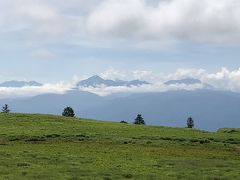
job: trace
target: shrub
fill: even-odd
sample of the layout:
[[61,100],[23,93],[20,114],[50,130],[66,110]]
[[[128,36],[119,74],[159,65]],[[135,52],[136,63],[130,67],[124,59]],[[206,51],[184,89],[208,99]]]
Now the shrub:
[[130,174],[126,174],[122,176],[127,179],[130,179],[134,176]]
[[129,123],[125,121],[120,121],[120,123],[127,124]]

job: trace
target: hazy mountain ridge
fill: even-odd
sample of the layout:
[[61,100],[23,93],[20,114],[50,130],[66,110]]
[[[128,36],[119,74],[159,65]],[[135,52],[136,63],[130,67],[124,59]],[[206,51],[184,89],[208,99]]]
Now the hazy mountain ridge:
[[19,81],[13,80],[11,81],[6,81],[2,83],[0,83],[0,87],[13,87],[18,88],[28,86],[40,86],[44,85],[35,81]]
[[200,80],[192,78],[186,78],[184,79],[174,80],[170,80],[164,83],[164,84],[169,85],[184,84],[188,85],[197,84],[201,84],[202,82]]
[[132,122],[136,115],[136,114],[141,113],[148,124],[185,127],[187,117],[192,116],[195,121],[196,127],[199,128],[209,130],[215,130],[221,127],[240,127],[240,113],[239,109],[240,105],[240,94],[238,93],[220,91],[206,90],[185,91],[185,90],[163,92],[161,93],[148,93],[134,94],[122,97],[101,97],[92,93],[75,90],[73,91],[69,91],[65,94],[46,94],[28,98],[7,100],[9,99],[2,100],[3,103],[8,103],[14,112],[39,113],[56,114],[60,114],[65,106],[72,106],[79,117],[92,118],[104,120],[117,121],[124,120]]
[[146,120],[150,124],[158,125],[177,126],[184,127],[188,117],[191,116],[195,119],[196,127],[208,130],[215,130],[221,127],[240,127],[240,113],[238,109],[240,106],[240,94],[236,93],[219,91],[205,90],[199,90],[195,91],[172,91],[160,93],[147,93],[131,95],[127,97],[119,98],[112,100],[106,102],[100,106],[96,106],[90,109],[86,113],[90,118],[94,118],[110,120],[126,120],[132,122],[136,114],[142,113]]
[[26,98],[8,99],[2,100],[2,102],[8,103],[11,107],[11,109],[15,112],[39,113],[48,114],[60,114],[62,113],[62,109],[66,106],[72,106],[75,110],[77,114],[81,114],[82,112],[88,108],[93,106],[93,104],[96,105],[101,102],[102,102],[103,98],[92,93],[76,90],[70,90],[72,91],[68,91],[64,94],[54,94],[52,93],[40,95],[33,97]]
[[150,84],[150,83],[146,81],[134,80],[130,81],[118,80],[114,80],[104,79],[99,76],[96,75],[81,81],[77,83],[77,87],[97,87],[102,85],[109,86],[128,86],[126,87],[134,86],[138,86],[146,84]]
[[215,87],[207,83],[203,83],[201,80],[192,78],[183,78],[185,79],[172,80],[166,81],[164,84],[169,86],[174,85],[181,85],[179,84],[190,85],[188,86],[193,85],[202,85],[202,89],[208,89],[215,90]]

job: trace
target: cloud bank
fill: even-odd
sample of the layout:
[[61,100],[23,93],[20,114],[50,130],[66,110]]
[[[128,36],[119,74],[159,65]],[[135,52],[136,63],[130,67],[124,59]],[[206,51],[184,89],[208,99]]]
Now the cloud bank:
[[[112,69],[107,70],[107,71],[102,73],[102,77],[109,79],[119,79],[128,77],[128,80],[138,79],[150,81],[153,84],[147,85],[143,85],[139,87],[134,86],[130,87],[111,87],[101,86],[96,88],[92,87],[85,87],[81,90],[87,91],[103,96],[109,95],[115,93],[133,93],[156,92],[161,92],[179,90],[190,90],[207,89],[211,88],[212,90],[227,91],[235,92],[240,93],[240,68],[236,70],[231,71],[226,68],[222,68],[219,72],[214,73],[210,73],[203,69],[180,69],[176,70],[176,72],[168,74],[156,74],[150,71],[131,71],[133,72],[127,71],[120,71]],[[169,85],[165,84],[166,81],[173,80],[180,80],[187,78],[199,79],[202,83],[194,84],[175,84]]]
[[104,1],[95,11],[91,13],[87,23],[88,30],[93,34],[118,37],[123,38],[147,39],[156,40],[179,40],[199,42],[212,42],[216,43],[221,42],[239,42],[240,38],[240,23],[238,19],[240,14],[240,2],[237,0],[200,0],[202,1],[194,0],[174,0],[160,1],[156,4],[152,5],[143,0],[130,0],[122,1],[110,0],[108,1]]
[[21,34],[26,39],[32,40],[37,38],[43,40],[56,39],[61,39],[67,41],[75,41],[80,42],[86,40],[115,39],[145,41],[155,41],[159,42],[166,41],[202,42],[213,43],[239,44],[240,40],[240,0],[154,0],[150,1],[146,0],[126,0],[122,1],[114,0],[104,0],[100,1],[94,0],[69,0],[67,3],[63,0],[14,0],[8,1],[4,0],[0,0],[0,35],[13,34],[17,35]]
[[[105,96],[117,93],[135,93],[156,92],[160,92],[180,90],[190,90],[209,89],[223,91],[228,91],[240,93],[240,68],[232,71],[226,68],[222,68],[219,72],[211,73],[203,69],[177,69],[174,73],[166,74],[158,74],[150,71],[146,71],[134,70],[136,71],[116,70],[112,68],[100,74],[103,78],[117,80],[115,79],[130,80],[134,80],[136,79],[145,80],[152,83],[150,84],[139,86],[130,86],[132,87],[125,86],[113,87],[109,87],[102,85],[98,87],[82,87],[78,90],[87,91],[101,96]],[[42,94],[49,93],[63,94],[70,90],[75,89],[77,82],[78,77],[74,77],[74,79],[70,82],[62,82],[54,84],[45,84],[39,87],[29,86],[24,87],[20,88],[12,88],[0,87],[0,99],[8,98],[25,97],[34,96]],[[179,80],[189,78],[197,79],[201,81],[201,83],[189,84],[180,83],[167,85],[165,82],[171,80]]]
[[27,86],[19,88],[15,88],[9,87],[11,88],[4,87],[0,87],[0,99],[10,98],[29,97],[35,96],[48,93],[61,94],[63,94],[72,89],[72,84],[69,84],[61,82],[60,83],[52,84],[45,84],[42,86]]
[[90,92],[96,94],[100,96],[107,96],[112,94],[121,93],[139,93],[158,92],[174,91],[179,90],[186,90],[190,91],[203,88],[203,85],[201,84],[188,85],[182,84],[173,85],[169,86],[164,84],[164,83],[159,82],[150,85],[146,85],[127,87],[128,86],[110,87],[103,86],[97,87],[85,87],[81,88],[81,90]]

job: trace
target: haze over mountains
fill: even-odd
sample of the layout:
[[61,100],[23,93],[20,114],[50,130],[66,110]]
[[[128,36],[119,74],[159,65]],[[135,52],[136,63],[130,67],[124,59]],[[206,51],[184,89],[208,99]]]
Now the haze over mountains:
[[186,78],[184,79],[174,80],[170,80],[164,83],[164,84],[169,86],[174,85],[181,85],[179,84],[188,85],[202,85],[202,89],[209,89],[214,90],[215,88],[211,85],[207,83],[204,83],[198,79],[190,78]]
[[18,87],[33,86],[40,86],[44,85],[35,81],[19,81],[11,80],[13,81],[8,81],[1,83],[0,82],[0,87],[15,87],[20,88]]
[[170,80],[164,83],[167,85],[182,84],[190,85],[193,84],[201,84],[202,82],[200,80],[191,78],[185,78],[187,79],[174,80]]
[[[135,81],[106,80],[98,76],[93,76],[88,79],[78,82],[74,88],[62,94],[48,93],[32,97],[9,99],[4,99],[0,100],[2,104],[6,103],[10,105],[11,109],[15,112],[38,113],[61,114],[62,110],[65,106],[72,106],[75,110],[77,115],[81,117],[98,119],[102,120],[117,121],[124,120],[130,122],[135,118],[136,114],[141,113],[146,120],[147,124],[185,127],[186,119],[191,115],[195,121],[196,127],[207,130],[215,130],[221,127],[240,127],[240,113],[239,109],[240,105],[240,94],[228,91],[217,91],[213,89],[207,88],[191,90],[178,90],[162,92],[129,93],[123,96],[118,95],[99,96],[90,92],[82,91],[80,87],[91,87],[106,86],[111,87],[124,86],[128,87],[133,86],[139,87],[151,84],[145,81],[133,80]],[[188,85],[201,84],[200,80],[188,78],[190,79],[174,80],[165,82],[167,85],[184,84]],[[34,85],[38,86],[40,83],[22,83],[22,85]],[[11,84],[15,88],[19,83]]]
[[[147,84],[151,84],[150,83],[146,81],[134,80],[129,81],[119,80],[114,80],[104,79],[97,75],[95,75],[93,76],[88,78],[77,83],[76,86],[77,87],[98,87],[103,85],[104,86],[128,86],[126,87],[135,86],[139,86]],[[13,81],[8,81],[0,83],[0,87],[17,87],[34,86],[40,86],[44,85],[40,83],[35,81],[21,81],[11,80]]]
[[106,80],[102,78],[99,76],[95,75],[85,80],[83,80],[78,83],[77,82],[77,87],[98,87],[102,85],[107,86],[128,86],[126,87],[135,86],[140,86],[146,84],[150,84],[149,82],[137,80],[128,81],[118,80]]

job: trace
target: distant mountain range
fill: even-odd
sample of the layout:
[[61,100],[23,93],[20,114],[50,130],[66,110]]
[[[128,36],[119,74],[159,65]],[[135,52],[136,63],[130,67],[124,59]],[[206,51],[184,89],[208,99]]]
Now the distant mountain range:
[[0,82],[0,87],[13,87],[18,88],[28,86],[42,86],[42,84],[35,81],[18,81],[12,80],[14,81],[8,81],[1,83]]
[[[104,79],[99,76],[96,75],[81,81],[76,84],[76,87],[98,87],[102,85],[107,86],[125,86],[129,87],[134,86],[140,86],[146,84],[150,84],[149,82],[137,80],[128,81],[118,80],[114,80]],[[21,81],[11,80],[13,81],[8,81],[1,83],[0,82],[0,87],[13,87],[18,88],[28,86],[40,86],[44,85],[35,81]]]
[[[240,105],[240,94],[226,91],[217,91],[210,85],[204,84],[198,79],[187,79],[166,81],[166,85],[184,84],[188,85],[203,84],[203,89],[191,91],[181,90],[153,93],[145,93],[137,94],[123,93],[115,94],[104,97],[99,96],[95,94],[78,90],[79,88],[69,91],[64,94],[44,94],[33,97],[10,99],[1,99],[1,104],[9,104],[13,112],[37,113],[60,114],[65,106],[72,106],[78,116],[103,120],[117,121],[124,120],[131,123],[138,113],[142,114],[148,124],[153,125],[175,126],[184,127],[186,123],[186,119],[190,116],[195,120],[195,124],[197,128],[208,130],[217,130],[218,128],[229,127],[240,127],[240,113],[239,109]],[[139,86],[150,83],[144,81],[136,80],[132,81],[112,80],[106,80],[98,76],[93,76],[76,84],[77,87],[97,87],[102,85],[109,86]],[[0,87],[13,87],[36,86],[40,86],[43,84],[33,81],[28,82],[24,81],[7,81],[7,82],[0,84]]]
[[167,85],[171,85],[182,84],[190,85],[195,84],[201,84],[202,82],[200,80],[191,78],[185,78],[187,79],[174,80],[170,80],[164,83]]
[[[76,87],[98,87],[102,85],[109,87],[113,86],[125,86],[129,87],[134,86],[138,86],[150,84],[152,84],[146,81],[134,80],[130,81],[118,80],[114,80],[104,79],[99,76],[95,75],[91,77],[90,77],[87,79],[81,81],[76,84]],[[35,81],[21,81],[11,80],[13,81],[8,81],[1,83],[0,82],[0,87],[16,87],[35,86],[40,86],[44,85],[40,83]],[[201,84],[202,82],[200,80],[191,78],[185,78],[187,79],[173,80],[169,80],[163,84],[170,85],[184,84],[186,85]],[[210,85],[207,86],[210,87]]]
[[174,80],[170,80],[164,83],[166,85],[170,85],[168,86],[175,85],[183,84],[186,85],[202,85],[203,89],[209,89],[213,90],[215,89],[214,86],[210,85],[211,84],[204,83],[201,81],[197,79],[191,78],[184,78],[186,79]]
[[95,75],[85,80],[83,80],[78,83],[77,82],[77,87],[98,87],[102,85],[107,86],[128,86],[126,87],[135,86],[140,86],[146,84],[150,84],[149,82],[137,80],[128,81],[118,80],[114,80],[104,79],[99,76]]

